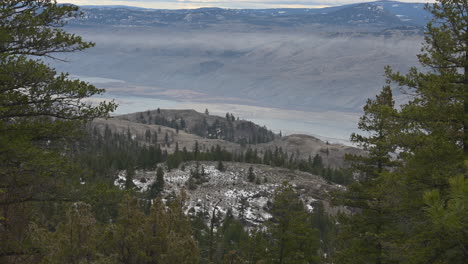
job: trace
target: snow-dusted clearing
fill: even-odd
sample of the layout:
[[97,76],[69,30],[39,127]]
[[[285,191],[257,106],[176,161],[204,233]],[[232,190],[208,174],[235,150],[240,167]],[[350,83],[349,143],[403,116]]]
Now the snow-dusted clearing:
[[[177,169],[170,171],[165,171],[165,182],[164,195],[177,194],[184,189],[188,195],[185,208],[187,214],[192,215],[202,214],[208,222],[216,206],[216,215],[224,216],[230,209],[233,215],[243,220],[250,225],[255,225],[263,222],[271,217],[269,212],[271,201],[277,188],[286,181],[292,184],[299,194],[305,205],[307,210],[313,211],[313,203],[319,200],[327,203],[329,191],[338,189],[341,187],[328,183],[320,177],[307,173],[255,164],[233,163],[225,162],[226,171],[219,171],[216,167],[216,162],[199,162],[199,170],[204,170],[206,180],[193,190],[188,189],[186,184],[190,177],[190,171],[196,168],[196,162],[189,162],[184,164],[185,170]],[[154,182],[156,171],[137,171],[133,182],[139,191],[146,191]],[[118,174],[115,185],[124,188],[126,173],[123,171]],[[250,165],[254,168],[254,174],[258,180],[249,183],[247,176]]]

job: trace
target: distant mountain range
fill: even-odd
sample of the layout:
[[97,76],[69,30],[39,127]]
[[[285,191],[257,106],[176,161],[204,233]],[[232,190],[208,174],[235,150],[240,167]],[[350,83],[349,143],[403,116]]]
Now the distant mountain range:
[[69,22],[75,25],[90,25],[94,24],[140,26],[158,26],[185,25],[208,26],[220,23],[244,23],[262,26],[281,26],[288,27],[309,24],[321,24],[361,26],[398,27],[396,26],[423,27],[427,22],[428,12],[424,10],[424,4],[418,3],[404,3],[393,1],[380,1],[366,3],[346,5],[342,6],[316,9],[303,8],[297,9],[232,9],[208,8],[177,10],[167,10],[147,9],[123,6],[83,6],[84,17]]

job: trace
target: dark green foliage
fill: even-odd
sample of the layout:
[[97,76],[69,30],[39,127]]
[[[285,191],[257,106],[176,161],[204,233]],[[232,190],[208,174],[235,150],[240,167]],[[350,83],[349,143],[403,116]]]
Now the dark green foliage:
[[262,183],[260,179],[261,178],[256,178],[255,183],[255,184],[260,185]]
[[360,120],[358,124],[358,128],[370,134],[369,136],[364,136],[353,133],[351,136],[351,141],[359,145],[365,150],[369,152],[367,157],[352,155],[346,156],[347,160],[351,162],[355,171],[359,173],[360,180],[368,181],[376,177],[386,169],[393,167],[395,164],[390,155],[395,152],[396,146],[391,141],[391,137],[395,130],[397,116],[397,112],[394,106],[394,102],[390,86],[385,86],[381,92],[374,100],[368,99],[367,103],[364,107],[364,115]]
[[[419,57],[420,63],[428,69],[420,72],[414,67],[405,76],[386,68],[388,84],[395,83],[408,95],[408,102],[397,111],[393,107],[390,88],[386,87],[375,100],[369,100],[365,108],[365,113],[359,124],[362,129],[372,133],[367,137],[353,135],[353,139],[369,150],[369,157],[353,157],[354,167],[360,171],[359,182],[350,186],[347,192],[337,198],[349,206],[359,208],[353,216],[345,216],[340,219],[339,242],[335,261],[341,263],[464,263],[468,257],[466,249],[467,240],[459,235],[466,226],[460,222],[462,215],[462,200],[466,200],[467,155],[468,151],[466,141],[468,74],[467,2],[442,0],[427,8],[435,15],[433,21],[428,24],[423,52]],[[399,149],[395,163],[389,155]]]
[[187,182],[186,185],[189,190],[193,190],[197,189],[197,183],[195,178],[194,177],[190,177]]
[[168,158],[166,154],[162,152],[159,146],[142,144],[123,135],[111,132],[109,128],[105,127],[104,131],[100,132],[89,133],[88,136],[75,145],[74,150],[74,159],[78,161],[83,166],[88,168],[93,176],[108,177],[111,181],[117,171],[127,169],[131,167],[138,169],[155,169],[158,163],[166,161]]
[[168,133],[166,131],[165,135],[164,140],[166,146],[169,147],[170,147],[170,145],[171,141],[170,141]]
[[250,166],[248,171],[248,175],[247,177],[248,181],[253,182],[255,181],[256,177],[252,166]]
[[335,219],[328,214],[325,210],[324,203],[320,201],[317,201],[312,204],[313,210],[311,218],[312,227],[319,231],[318,232],[320,244],[320,255],[325,263],[329,262],[329,257],[333,254],[336,247],[336,230]]
[[155,125],[159,125],[168,127],[176,129],[176,131],[182,129],[182,130],[186,128],[186,122],[183,118],[169,119],[161,115],[161,111],[158,107],[158,110],[156,110],[157,115],[152,115],[150,111],[146,117],[142,114],[144,113],[139,113],[139,114],[136,121],[141,123]]
[[203,263],[319,263],[319,234],[314,226],[322,228],[326,245],[331,245],[332,228],[326,226],[332,222],[324,215],[323,211],[314,215],[307,213],[297,194],[290,185],[286,184],[277,189],[272,205],[271,211],[273,218],[265,224],[266,229],[262,224],[258,229],[254,229],[247,232],[243,224],[244,218],[236,219],[229,209],[224,219],[215,218],[216,231],[211,235],[209,226],[204,224],[204,219],[212,217],[212,212],[200,212],[192,218],[192,224],[195,230],[195,235],[200,247]]
[[220,160],[219,160],[217,165],[217,169],[220,171],[225,171],[226,168],[225,167],[222,161]]
[[261,163],[272,166],[285,167],[291,169],[296,169],[302,171],[308,172],[314,174],[319,175],[330,181],[338,184],[347,185],[353,182],[352,174],[350,170],[344,169],[340,169],[324,168],[322,157],[317,153],[312,160],[309,156],[309,160],[291,159],[292,154],[288,158],[288,153],[286,153],[280,148],[276,147],[274,151],[268,150],[264,151],[263,159]]
[[153,184],[151,185],[149,190],[148,191],[148,197],[151,199],[153,199],[159,195],[164,189],[164,183],[165,185],[164,176],[164,172],[162,167],[158,167],[156,171],[156,178]]
[[324,167],[322,159],[322,157],[317,153],[314,157],[312,161],[312,167],[313,171],[317,174],[320,174],[322,170],[323,172]]
[[[384,184],[380,175],[395,165],[390,156],[396,149],[390,138],[395,129],[395,120],[397,116],[390,87],[386,86],[374,100],[369,99],[364,107],[364,116],[360,118],[359,128],[368,133],[368,137],[352,133],[351,140],[364,148],[369,154],[365,156],[347,155],[347,160],[351,162],[353,171],[358,175],[359,180],[349,186],[345,193],[336,195],[336,202],[360,211],[357,215],[342,215],[339,220],[341,224],[340,242],[336,256],[337,261],[343,263],[382,263],[387,262],[383,247],[382,234],[389,230],[391,226],[388,222],[387,216],[389,212],[385,200],[385,193],[381,189]],[[367,253],[351,259],[351,255],[357,251],[364,251]]]
[[86,185],[82,201],[90,205],[93,214],[97,221],[101,223],[108,223],[112,221],[117,218],[118,214],[118,205],[121,201],[123,197],[124,192],[114,186],[109,184],[101,179],[89,181],[85,184]]
[[[432,70],[422,73],[413,68],[405,76],[387,69],[387,77],[412,95],[411,100],[401,108],[399,123],[400,129],[395,136],[398,147],[405,151],[399,156],[404,162],[390,177],[396,180],[395,193],[399,199],[397,206],[392,208],[402,216],[396,224],[405,223],[411,228],[399,228],[398,234],[389,239],[396,247],[402,249],[402,254],[414,263],[463,263],[468,256],[466,249],[466,239],[454,242],[450,228],[442,232],[426,212],[429,208],[424,198],[429,193],[440,193],[442,200],[449,201],[450,182],[461,175],[467,177],[467,168],[465,164],[468,156],[467,132],[468,116],[468,66],[467,2],[460,0],[450,1],[442,0],[429,9],[434,15],[434,21],[428,24],[423,52],[419,57],[421,64]],[[459,180],[460,185],[467,183]],[[440,239],[434,240],[437,235]],[[432,240],[436,243],[427,243]]]
[[196,141],[193,149],[193,154],[195,159],[199,158],[198,157],[199,152],[200,153],[199,145],[198,141]]
[[130,164],[130,167],[126,169],[125,183],[124,188],[127,190],[133,189],[135,186],[133,182],[133,181],[135,174],[135,169]]
[[239,263],[246,258],[245,254],[249,240],[250,240],[249,233],[244,229],[244,225],[238,220],[233,216],[231,211],[228,211],[217,234],[217,243],[215,259],[220,262],[224,259],[235,259]]
[[188,154],[186,151],[182,152],[178,151],[178,143],[176,143],[176,149],[174,153],[170,155],[168,155],[166,163],[169,171],[173,169],[178,168],[182,162],[186,161],[187,157],[188,159]]
[[[39,60],[33,60],[29,55],[50,57],[55,52],[82,50],[93,45],[61,30],[65,20],[76,15],[77,7],[55,4],[51,1],[29,1],[3,1],[0,5],[0,175],[0,263],[309,263],[318,263],[321,257],[324,263],[393,263],[424,264],[464,263],[467,258],[467,161],[468,147],[466,131],[467,124],[468,54],[466,1],[441,0],[431,9],[436,20],[429,24],[424,52],[419,59],[430,71],[420,72],[414,68],[405,76],[387,69],[388,83],[395,82],[410,95],[408,102],[396,111],[390,87],[386,86],[376,98],[368,100],[364,108],[364,115],[358,124],[364,135],[352,134],[352,140],[368,151],[367,157],[349,156],[352,170],[348,171],[327,167],[319,154],[302,161],[297,153],[289,153],[279,148],[258,153],[256,149],[248,148],[241,153],[232,153],[218,146],[208,149],[196,143],[193,151],[181,150],[167,133],[163,140],[166,145],[176,144],[175,153],[162,152],[157,142],[158,134],[147,130],[144,135],[144,145],[135,139],[130,127],[123,134],[115,134],[108,128],[87,127],[88,136],[79,138],[83,123],[97,117],[106,117],[116,106],[112,103],[103,103],[97,106],[86,105],[83,99],[104,92],[84,82],[68,80],[67,75],[57,73]],[[313,203],[313,213],[308,213],[292,186],[285,184],[278,189],[270,206],[272,217],[265,225],[248,232],[243,227],[246,200],[241,201],[238,220],[230,212],[222,219],[216,208],[211,212],[199,212],[190,222],[184,214],[184,193],[165,196],[167,203],[163,203],[164,173],[160,163],[165,162],[169,170],[179,167],[184,161],[218,161],[218,170],[224,170],[226,161],[265,164],[315,173],[333,182],[347,185],[347,191],[335,194],[335,201],[352,212],[338,215],[337,221],[325,213],[326,203]],[[243,122],[228,113],[225,120],[208,124],[206,120],[194,128],[195,133],[207,137],[236,141],[244,145],[271,141],[276,137],[272,132],[248,122]],[[138,122],[170,126],[177,130],[186,128],[185,120],[178,118],[168,120],[163,117],[164,110],[158,108],[156,117],[147,112],[137,115]],[[133,192],[133,177],[138,170],[156,170],[156,180],[147,194]],[[203,167],[197,162],[187,185],[191,189],[207,180]],[[126,170],[125,192],[112,185],[117,173]],[[249,181],[261,182],[250,166],[248,177]],[[249,136],[237,135],[236,129],[249,131]],[[330,151],[327,147],[321,152],[328,157]],[[352,172],[358,179],[353,183]]]
[[[158,109],[155,115],[144,115],[143,112],[137,113],[135,117],[136,122],[147,124],[154,124],[174,128],[177,134],[181,130],[190,130],[189,132],[205,138],[217,139],[221,139],[242,144],[256,144],[269,142],[275,139],[276,135],[265,127],[260,127],[251,122],[246,121],[236,122],[236,118],[232,114],[228,113],[226,115],[226,119],[216,118],[212,121],[208,122],[206,118],[201,122],[195,124],[189,128],[187,126],[187,122],[182,118],[176,117],[165,117],[163,110]],[[169,140],[164,142],[169,145]]]
[[312,226],[310,220],[310,216],[305,210],[304,205],[290,184],[283,184],[276,192],[272,206],[271,214],[273,218],[267,223],[270,240],[269,241],[269,259],[271,263],[318,263],[319,238],[317,232]]
[[204,166],[201,166],[201,169],[199,163],[197,160],[195,168],[190,170],[190,176],[186,184],[189,189],[192,190],[196,189],[198,185],[208,181],[205,171]]
[[[69,160],[71,143],[80,135],[80,124],[96,117],[106,117],[117,106],[112,102],[91,106],[83,99],[105,92],[85,82],[69,79],[67,74],[58,73],[43,62],[39,57],[53,57],[55,53],[78,51],[91,47],[92,43],[82,41],[81,37],[67,33],[61,29],[65,20],[78,15],[76,6],[58,6],[52,1],[0,1],[0,169],[0,211],[2,216],[0,226],[0,263],[14,263],[37,255],[38,249],[28,232],[30,225],[52,224],[64,217],[63,202],[78,200],[82,194],[79,185],[85,174]],[[49,218],[41,212],[42,208],[47,213],[58,213],[61,217]]]

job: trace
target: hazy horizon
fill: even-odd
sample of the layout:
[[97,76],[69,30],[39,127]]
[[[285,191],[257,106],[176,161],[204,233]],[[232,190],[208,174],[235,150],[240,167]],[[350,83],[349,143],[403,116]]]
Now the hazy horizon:
[[[300,1],[294,0],[182,0],[184,1],[176,0],[101,0],[58,0],[57,3],[67,3],[82,6],[123,6],[144,8],[153,9],[185,9],[208,8],[250,9],[263,9],[286,8],[322,8],[352,4],[371,2],[380,2],[378,1],[344,0],[304,0]],[[399,1],[388,1],[391,2],[414,3],[422,3],[435,2],[432,0],[401,0]]]

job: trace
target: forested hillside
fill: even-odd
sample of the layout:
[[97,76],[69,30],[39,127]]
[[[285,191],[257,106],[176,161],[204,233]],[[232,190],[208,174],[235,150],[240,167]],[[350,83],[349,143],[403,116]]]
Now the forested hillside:
[[[275,136],[275,139],[266,143],[256,143],[252,140],[241,140],[237,142],[211,136],[205,133],[199,136],[197,131],[190,130],[190,124],[182,130],[178,128],[181,121],[188,124],[195,122],[180,118],[177,122],[172,119],[160,118],[165,125],[161,125],[138,120],[128,121],[128,115],[106,119],[95,119],[90,125],[89,129],[95,134],[106,135],[106,131],[127,137],[143,145],[151,145],[169,153],[174,153],[177,147],[180,151],[184,148],[192,152],[197,141],[201,152],[206,152],[218,146],[236,156],[244,156],[248,150],[256,152],[255,156],[263,160],[265,155],[270,156],[276,153],[282,157],[282,163],[307,161],[316,156],[320,156],[324,166],[336,169],[346,166],[344,159],[346,154],[364,154],[365,152],[357,148],[326,142],[312,136],[296,134],[286,136],[276,135],[270,132],[266,132]],[[261,128],[261,131],[269,131],[247,120],[233,122],[229,126],[237,137],[252,138],[260,134],[257,129]],[[210,116],[212,124],[222,124],[224,118],[217,116]],[[199,122],[203,122],[204,114],[189,110],[196,116],[200,116]],[[177,112],[181,110],[166,110],[160,109],[161,112]],[[135,117],[143,115],[141,112],[129,115]],[[249,127],[253,129],[244,129],[240,127]],[[237,129],[232,129],[233,125],[237,126]],[[217,130],[221,135],[223,130]]]
[[213,139],[221,139],[245,145],[248,144],[254,144],[270,142],[279,137],[265,127],[261,127],[251,122],[243,120],[239,120],[239,117],[236,118],[232,113],[226,113],[225,118],[217,116],[210,115],[208,109],[202,114],[192,110],[162,110],[158,108],[157,110],[143,112],[125,115],[117,117],[117,118],[134,122],[146,124],[154,124],[166,126],[176,129],[177,131],[182,130],[203,137]]
[[[433,13],[433,21],[427,25],[424,48],[418,58],[425,71],[413,68],[406,74],[385,68],[387,82],[378,95],[366,101],[358,124],[361,134],[351,134],[351,140],[363,150],[329,144],[309,136],[299,135],[283,137],[253,123],[238,119],[229,113],[224,117],[211,116],[208,111],[201,113],[160,109],[113,118],[109,116],[117,107],[115,102],[90,103],[89,97],[104,94],[104,90],[57,72],[43,61],[57,54],[84,50],[95,45],[63,30],[63,24],[79,14],[77,6],[58,5],[51,0],[0,1],[0,263],[276,263],[285,264],[294,263],[451,264],[465,263],[467,258],[468,138],[465,132],[468,122],[468,4],[463,0],[440,0],[428,9]],[[395,89],[401,89],[408,99],[404,105],[396,106],[393,94]]]

